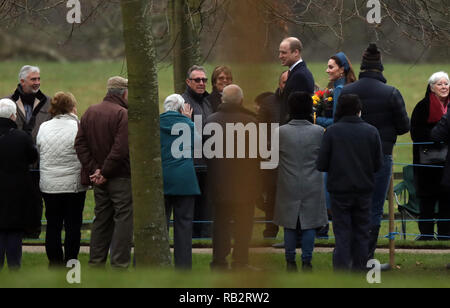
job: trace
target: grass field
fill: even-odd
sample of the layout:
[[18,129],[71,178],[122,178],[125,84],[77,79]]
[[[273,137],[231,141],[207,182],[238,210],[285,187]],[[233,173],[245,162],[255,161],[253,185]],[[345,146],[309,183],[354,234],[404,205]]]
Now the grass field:
[[[126,63],[120,62],[89,62],[67,63],[41,62],[34,63],[16,62],[0,62],[0,70],[2,74],[0,81],[0,97],[11,94],[18,83],[17,76],[19,68],[26,64],[38,65],[41,69],[42,92],[51,95],[58,91],[69,91],[73,93],[79,102],[78,109],[80,116],[91,105],[101,101],[106,91],[106,81],[110,76],[117,75],[126,76]],[[407,110],[410,116],[416,103],[422,99],[425,93],[427,80],[434,72],[443,70],[449,72],[450,64],[411,65],[407,64],[391,64],[387,63],[385,74],[389,84],[396,86],[403,95],[407,106]],[[262,92],[275,90],[279,75],[283,69],[279,64],[243,64],[237,65],[229,64],[233,70],[234,82],[242,87],[246,96],[245,103],[248,108],[253,109],[253,97]],[[172,68],[168,65],[161,65],[158,71],[160,106],[166,96],[173,93]],[[326,62],[308,64],[318,84],[325,88],[327,83]],[[412,162],[412,146],[399,146],[395,148],[394,157],[395,162],[408,163]],[[89,191],[83,219],[89,220],[93,218],[93,193]],[[407,232],[413,234],[418,234],[416,222],[409,222]],[[254,239],[261,242],[262,225],[256,225]],[[399,138],[400,143],[412,142],[408,134]],[[383,223],[382,235],[387,235],[387,224]],[[206,65],[207,71],[212,73],[213,63]],[[89,231],[84,231],[82,236],[89,239]],[[395,166],[396,171],[400,171],[403,167]],[[277,240],[282,240],[282,233],[280,233]],[[332,239],[328,241],[320,241],[326,243],[333,243]],[[411,235],[408,242],[415,238]],[[388,240],[381,240],[382,245]],[[396,224],[399,231],[400,225]],[[256,216],[262,216],[260,212]],[[434,244],[440,246],[443,244]]]
[[[193,273],[177,272],[172,269],[130,269],[124,272],[113,271],[108,267],[104,270],[97,270],[87,267],[88,255],[80,254],[81,270],[81,285],[71,285],[66,282],[66,275],[69,269],[65,269],[49,271],[46,266],[46,256],[42,254],[25,254],[23,260],[23,269],[18,273],[4,271],[0,276],[0,288],[31,287],[41,287],[45,288],[54,287],[110,287],[131,288],[135,287],[166,288],[291,288],[340,288],[344,287],[371,288],[384,287],[393,288],[416,287],[439,288],[450,288],[450,277],[449,272],[443,268],[448,260],[445,255],[424,255],[398,254],[397,259],[398,267],[394,270],[381,273],[381,284],[369,284],[366,279],[366,274],[340,274],[333,272],[331,264],[331,253],[315,253],[313,261],[314,269],[312,273],[286,274],[285,269],[284,254],[263,255],[251,254],[251,263],[264,270],[256,273],[212,273],[209,268],[211,256],[207,254],[193,254]],[[377,257],[382,263],[387,261],[387,255],[378,255]]]

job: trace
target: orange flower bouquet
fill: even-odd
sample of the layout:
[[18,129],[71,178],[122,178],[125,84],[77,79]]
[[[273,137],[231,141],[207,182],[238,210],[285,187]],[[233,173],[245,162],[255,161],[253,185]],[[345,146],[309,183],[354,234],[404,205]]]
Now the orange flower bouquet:
[[329,89],[327,88],[324,90],[320,90],[315,92],[314,96],[312,97],[314,105],[314,110],[316,114],[317,117],[324,117],[329,118],[333,117],[333,89]]

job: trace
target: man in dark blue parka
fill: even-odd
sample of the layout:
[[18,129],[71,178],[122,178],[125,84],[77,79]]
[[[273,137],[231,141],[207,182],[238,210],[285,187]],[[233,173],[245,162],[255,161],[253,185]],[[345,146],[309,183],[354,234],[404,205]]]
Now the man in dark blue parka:
[[384,156],[384,160],[381,168],[375,176],[375,186],[372,200],[371,221],[369,248],[369,259],[373,259],[378,238],[380,226],[383,214],[383,210],[392,174],[392,169],[393,161],[392,156],[393,148],[397,140],[397,136],[405,134],[410,131],[410,121],[406,111],[405,103],[400,92],[395,88],[386,84],[387,82],[382,73],[384,69],[381,59],[381,55],[376,45],[372,43],[364,53],[361,66],[361,72],[358,81],[343,88],[341,95],[352,94],[358,95],[362,103],[362,119],[377,128],[381,138],[382,148]]
[[333,262],[335,269],[343,270],[347,269],[362,270],[366,268],[368,252],[371,204],[375,183],[375,174],[381,167],[383,163],[383,158],[380,137],[377,129],[360,118],[361,112],[361,103],[357,95],[340,95],[336,113],[337,117],[337,123],[329,127],[325,133],[317,162],[318,171],[328,172],[327,187],[330,194],[333,217],[333,228],[336,240],[336,247],[333,258]]

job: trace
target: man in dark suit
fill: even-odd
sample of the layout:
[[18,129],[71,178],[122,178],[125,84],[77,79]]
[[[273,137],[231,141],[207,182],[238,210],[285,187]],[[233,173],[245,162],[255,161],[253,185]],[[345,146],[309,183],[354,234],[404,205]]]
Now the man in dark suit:
[[280,113],[280,125],[284,125],[289,121],[288,98],[291,93],[303,91],[313,95],[314,91],[314,79],[312,74],[307,67],[306,63],[302,60],[302,53],[303,47],[301,42],[298,38],[290,37],[283,40],[280,45],[279,52],[279,58],[283,66],[289,67],[289,76],[284,90]]
[[[220,140],[223,144],[215,144],[216,151],[220,147],[223,153],[207,160],[208,170],[208,190],[209,200],[213,206],[214,213],[213,236],[213,259],[211,265],[212,270],[228,269],[227,257],[231,251],[231,239],[234,238],[234,247],[232,257],[232,269],[238,269],[255,270],[249,264],[249,246],[252,233],[255,201],[261,192],[259,174],[260,162],[258,158],[252,158],[250,154],[250,146],[251,132],[242,140],[238,136],[237,140]],[[256,127],[256,115],[243,107],[243,91],[236,85],[230,85],[224,88],[222,99],[223,103],[219,105],[218,112],[208,117],[207,124],[212,124],[220,125],[223,139],[227,139],[231,136],[237,137],[240,125],[244,125],[246,130],[252,126]],[[241,158],[236,154],[243,145],[246,157]],[[258,138],[256,133],[252,138]],[[226,152],[226,158],[222,154]]]

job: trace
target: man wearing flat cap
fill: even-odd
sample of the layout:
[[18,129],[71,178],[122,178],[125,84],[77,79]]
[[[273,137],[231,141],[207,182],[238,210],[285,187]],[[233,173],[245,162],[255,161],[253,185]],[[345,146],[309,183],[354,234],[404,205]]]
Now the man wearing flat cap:
[[107,83],[107,94],[101,103],[90,107],[83,115],[75,144],[76,151],[82,165],[81,180],[83,185],[93,185],[95,201],[95,218],[92,229],[90,248],[90,259],[89,264],[93,266],[104,266],[108,255],[108,251],[111,250],[111,266],[117,268],[127,268],[130,263],[131,250],[133,235],[133,215],[128,137],[128,80],[121,77],[111,77]]
[[383,209],[391,178],[393,161],[392,156],[393,148],[397,140],[397,136],[405,134],[410,130],[410,121],[406,111],[405,103],[399,90],[391,86],[387,85],[387,81],[383,75],[384,67],[382,63],[381,54],[376,44],[373,43],[364,51],[361,66],[361,71],[358,81],[344,87],[340,95],[354,94],[358,95],[362,103],[362,119],[373,126],[377,128],[381,139],[384,158],[381,168],[375,175],[375,186],[372,201],[370,221],[371,225],[369,237],[369,259],[373,259],[379,234],[380,226],[383,214]]

